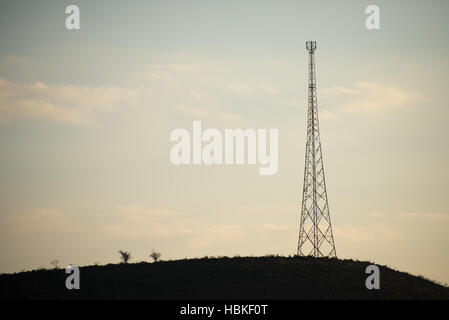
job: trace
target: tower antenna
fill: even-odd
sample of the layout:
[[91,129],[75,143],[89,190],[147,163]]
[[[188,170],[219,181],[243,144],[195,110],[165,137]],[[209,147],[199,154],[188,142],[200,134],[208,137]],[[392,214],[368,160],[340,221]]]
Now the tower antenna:
[[328,257],[336,257],[336,252],[331,223],[327,194],[320,138],[316,89],[315,54],[316,48],[316,41],[307,41],[306,45],[309,55],[308,94],[307,136],[305,158],[304,178],[302,204],[298,245],[297,254],[301,256]]

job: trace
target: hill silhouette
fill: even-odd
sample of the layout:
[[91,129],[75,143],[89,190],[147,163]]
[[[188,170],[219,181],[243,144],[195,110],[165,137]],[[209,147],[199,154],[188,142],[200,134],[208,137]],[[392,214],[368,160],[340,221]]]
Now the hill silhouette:
[[0,299],[224,299],[410,299],[449,299],[449,288],[420,277],[397,271],[380,265],[380,290],[366,290],[365,281],[368,276],[365,272],[366,267],[373,263],[360,261],[305,257],[290,257],[266,256],[264,257],[232,257],[189,259],[148,263],[111,264],[103,266],[90,266],[80,267],[80,290],[66,290],[65,285],[66,275],[64,269],[40,270],[0,275]]

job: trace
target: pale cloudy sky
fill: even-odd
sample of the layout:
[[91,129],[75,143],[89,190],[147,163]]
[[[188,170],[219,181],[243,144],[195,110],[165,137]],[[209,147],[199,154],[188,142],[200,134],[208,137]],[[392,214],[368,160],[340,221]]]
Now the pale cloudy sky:
[[[12,272],[46,266],[56,257],[63,265],[118,262],[118,249],[131,250],[135,261],[147,260],[152,248],[160,250],[164,259],[218,255],[296,254],[306,135],[307,66],[306,40],[317,40],[318,99],[325,172],[338,257],[373,261],[449,283],[449,214],[447,203],[449,187],[448,146],[449,24],[445,16],[449,8],[447,1],[319,1],[129,1],[39,1],[0,1],[0,272]],[[202,120],[203,128],[279,128],[279,172],[273,176],[258,176],[258,166],[175,166],[169,161],[170,133],[175,128],[191,128],[193,120]],[[81,30],[65,30],[65,6],[76,3],[81,9]],[[365,9],[370,3],[380,6],[380,30],[370,32],[364,27]]]

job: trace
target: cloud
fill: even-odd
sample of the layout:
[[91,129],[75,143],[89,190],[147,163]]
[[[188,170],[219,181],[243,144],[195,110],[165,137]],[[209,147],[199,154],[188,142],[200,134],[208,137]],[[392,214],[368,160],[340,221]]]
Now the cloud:
[[183,214],[174,210],[158,209],[150,207],[145,207],[133,205],[128,206],[117,206],[113,208],[109,218],[102,228],[107,234],[120,237],[168,237],[192,232],[188,227],[181,223]]
[[41,233],[49,234],[60,233],[81,232],[87,228],[101,232],[105,235],[111,235],[125,237],[132,237],[147,236],[151,237],[166,236],[171,236],[179,234],[190,233],[189,225],[182,217],[182,213],[173,210],[159,209],[134,205],[128,206],[117,206],[110,208],[108,215],[102,214],[97,214],[95,219],[81,215],[73,215],[66,211],[58,209],[34,209],[22,211],[6,217],[1,223],[2,233],[10,235],[26,235],[38,237]]
[[217,245],[222,245],[229,246],[230,242],[235,241],[239,243],[243,243],[257,239],[271,237],[283,234],[287,231],[292,231],[292,226],[269,224],[245,225],[225,225],[203,224],[193,229],[188,238],[187,242],[188,246],[194,249],[204,249],[213,247]]
[[61,233],[65,232],[76,224],[75,220],[68,214],[56,209],[33,209],[31,210],[23,211],[11,216],[8,216],[2,224],[3,229],[2,233],[18,236],[19,235],[32,235],[38,233]]
[[230,90],[236,93],[243,94],[248,94],[252,92],[252,88],[247,83],[241,82],[230,82],[225,85],[230,89]]
[[188,114],[193,116],[197,118],[201,118],[205,117],[208,113],[209,112],[205,110],[197,107],[182,105],[177,105],[176,107],[180,112]]
[[262,88],[268,95],[272,95],[273,96],[279,94],[279,90],[271,85],[264,83],[263,85],[262,83]]
[[138,75],[146,79],[153,80],[170,80],[178,78],[182,73],[183,77],[192,73],[196,73],[204,70],[206,68],[200,64],[149,64],[141,67],[141,69],[138,73]]
[[203,119],[207,118],[210,120],[218,120],[235,121],[244,120],[239,114],[230,112],[223,112],[216,110],[200,108],[193,106],[181,105],[177,105],[176,108],[179,111],[185,114],[193,117],[196,119]]
[[385,214],[375,211],[368,211],[366,212],[361,212],[360,215],[363,216],[376,219],[382,218],[386,215]]
[[118,206],[113,209],[113,216],[103,228],[107,234],[127,238],[144,237],[148,238],[161,237],[166,238],[181,237],[186,246],[196,249],[202,249],[211,247],[219,243],[226,243],[229,241],[237,240],[242,241],[250,236],[266,235],[272,233],[282,233],[293,228],[291,226],[272,224],[249,224],[242,225],[216,224],[190,217],[181,212],[170,210],[165,210],[136,206]]
[[40,82],[35,82],[31,84],[14,83],[0,78],[0,121],[7,121],[18,118],[24,118],[43,119],[75,125],[81,125],[92,124],[96,113],[113,108],[133,105],[132,99],[138,95],[138,91],[134,89],[124,89],[112,86],[108,87],[103,86],[99,87],[93,87],[64,85],[58,86],[50,85]]
[[356,243],[360,246],[365,246],[380,243],[385,244],[392,243],[400,239],[404,239],[404,234],[391,226],[386,224],[377,224],[370,227],[366,227],[354,225],[335,226],[333,229],[335,234],[335,238],[343,241],[349,243]]
[[319,115],[321,119],[331,119],[335,118],[335,114],[332,112],[328,110],[324,109],[325,110],[320,110],[320,111]]
[[274,223],[252,224],[227,224],[213,223],[202,219],[198,219],[176,210],[155,208],[150,206],[132,205],[121,205],[109,208],[107,215],[101,214],[94,219],[81,215],[73,215],[58,209],[34,209],[10,217],[3,225],[9,231],[6,235],[27,235],[34,238],[40,238],[42,234],[50,235],[63,234],[69,235],[85,233],[88,229],[101,239],[113,239],[127,243],[135,241],[179,241],[179,247],[188,250],[194,250],[213,249],[219,247],[228,247],[230,242],[243,243],[257,239],[265,239],[273,235],[277,237],[296,229],[296,226],[283,225]]
[[337,104],[342,111],[354,114],[360,113],[380,114],[394,110],[404,109],[410,106],[411,104],[424,98],[422,94],[396,87],[384,85],[376,83],[364,82],[356,82],[352,88],[348,88],[339,86],[335,86],[322,90],[321,93],[324,99],[327,99]]
[[215,125],[232,122],[234,126],[236,121],[242,122],[247,121],[235,108],[235,99],[242,96],[252,96],[254,89],[250,84],[241,80],[230,79],[228,67],[218,63],[206,62],[199,64],[151,64],[143,66],[135,75],[136,84],[142,93],[145,105],[150,105],[161,117],[166,118],[172,115],[181,116],[191,119],[211,120]]
[[228,123],[243,125],[255,120],[245,115],[247,108],[237,108],[235,103],[260,104],[260,97],[270,98],[269,106],[276,105],[272,100],[279,95],[279,90],[270,83],[251,78],[238,67],[217,62],[186,64],[150,64],[141,66],[139,70],[131,75],[132,86],[127,88],[115,86],[96,86],[54,85],[38,81],[31,83],[17,83],[0,77],[0,122],[28,119],[39,121],[44,120],[79,126],[95,124],[99,113],[133,106],[137,106],[152,113],[152,119],[169,119],[174,115],[189,118],[208,120],[215,124]]
[[429,220],[445,222],[449,222],[449,214],[435,213],[402,213],[404,214],[399,214],[399,217],[405,219],[418,219]]
[[150,215],[171,216],[176,216],[182,214],[174,210],[161,209],[157,209],[145,207],[134,205],[130,205],[128,206],[117,206],[114,208],[118,210],[123,214],[129,214]]

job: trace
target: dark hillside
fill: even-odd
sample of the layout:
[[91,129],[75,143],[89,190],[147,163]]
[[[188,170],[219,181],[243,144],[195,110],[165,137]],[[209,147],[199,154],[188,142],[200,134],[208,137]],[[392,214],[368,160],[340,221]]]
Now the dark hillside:
[[65,285],[66,274],[64,269],[34,271],[0,275],[0,299],[224,299],[449,299],[449,288],[437,284],[426,279],[380,266],[380,290],[366,290],[365,285],[365,268],[372,263],[358,261],[305,257],[266,257],[209,258],[166,261],[151,263],[111,264],[104,266],[88,266],[80,268],[81,290],[66,290]]

